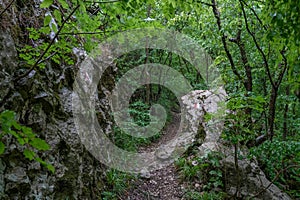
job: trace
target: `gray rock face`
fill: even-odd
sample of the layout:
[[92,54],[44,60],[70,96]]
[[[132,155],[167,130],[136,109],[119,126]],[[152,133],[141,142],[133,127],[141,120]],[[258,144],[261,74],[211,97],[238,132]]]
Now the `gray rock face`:
[[[103,187],[103,174],[104,168],[83,146],[77,133],[72,117],[72,91],[69,85],[64,85],[60,90],[54,90],[50,87],[47,87],[47,83],[43,81],[43,74],[38,74],[31,78],[26,76],[21,85],[15,84],[12,89],[13,92],[9,96],[1,109],[12,109],[10,104],[12,101],[18,114],[19,121],[31,127],[40,137],[45,139],[51,145],[51,150],[38,153],[40,157],[55,167],[55,173],[53,174],[37,162],[26,160],[22,154],[23,147],[19,146],[15,139],[11,137],[5,137],[7,147],[5,152],[0,159],[0,199],[101,199],[101,190]],[[27,84],[34,81],[35,85],[27,94],[23,94],[24,85],[29,85]],[[108,112],[102,109],[102,119],[107,121]]]
[[[55,173],[53,174],[44,167],[35,161],[30,161],[22,155],[24,147],[20,146],[14,137],[10,136],[3,137],[2,140],[6,146],[5,152],[0,158],[0,199],[101,199],[101,194],[104,187],[103,174],[105,167],[90,154],[81,143],[74,124],[72,110],[72,91],[74,76],[77,70],[75,66],[50,66],[45,69],[38,72],[34,70],[25,77],[15,82],[11,81],[17,76],[24,73],[27,69],[21,70],[22,66],[17,66],[18,61],[16,55],[15,44],[8,29],[6,33],[0,30],[0,112],[7,109],[15,111],[19,122],[32,128],[35,133],[41,138],[46,140],[51,147],[50,151],[42,152],[37,152],[41,158],[55,167]],[[99,105],[96,109],[101,115],[100,121],[107,122],[102,124],[104,131],[109,132],[111,126],[106,94],[99,94]],[[102,78],[101,84],[106,84],[113,81],[111,76]]]
[[[225,91],[221,88],[215,92],[202,90],[194,91],[182,98],[184,103],[188,110],[187,114],[193,131],[197,131],[199,124],[204,131],[204,139],[200,137],[199,155],[203,155],[205,152],[216,151],[223,153],[224,157],[221,161],[222,168],[226,177],[226,192],[231,195],[234,195],[239,187],[237,195],[240,197],[247,198],[255,196],[255,199],[260,199],[287,200],[291,199],[287,194],[282,192],[279,188],[268,180],[262,170],[258,166],[257,162],[246,159],[247,149],[239,149],[239,154],[244,158],[238,160],[238,171],[235,169],[234,148],[227,145],[220,138],[223,127],[222,119],[227,111],[225,110],[224,101],[227,95]],[[215,117],[208,121],[203,119],[206,113],[216,113]]]
[[5,73],[4,72],[11,74],[16,69],[17,65],[17,53],[14,41],[11,35],[8,31],[4,31],[0,29],[0,69],[1,73]]
[[[227,95],[224,89],[221,87],[215,91],[201,90],[192,91],[191,93],[182,97],[183,103],[185,106],[187,111],[186,115],[190,125],[190,131],[195,132],[199,132],[194,134],[198,140],[197,142],[203,144],[199,148],[200,152],[203,152],[207,150],[212,150],[210,151],[216,150],[218,140],[220,136],[223,129],[223,118],[226,112],[225,107],[225,100]],[[214,114],[215,117],[209,120],[204,119],[205,114]]]
[[238,160],[238,173],[235,167],[234,154],[234,149],[219,143],[217,150],[223,153],[225,157],[221,162],[223,166],[226,170],[227,184],[227,192],[233,196],[239,187],[238,193],[237,193],[239,197],[251,197],[256,196],[252,199],[260,199],[287,200],[291,199],[287,194],[283,192],[275,185],[270,182],[266,177],[263,171],[259,168],[258,164],[255,160],[251,161],[246,159],[246,155],[247,149],[239,149],[239,155],[244,158]]

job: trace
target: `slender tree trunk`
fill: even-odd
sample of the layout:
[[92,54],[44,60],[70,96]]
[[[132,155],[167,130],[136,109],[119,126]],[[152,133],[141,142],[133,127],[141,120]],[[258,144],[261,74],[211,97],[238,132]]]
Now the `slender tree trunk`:
[[[244,81],[244,85],[246,89],[246,93],[245,96],[248,97],[249,95],[249,93],[251,93],[253,89],[252,78],[252,74],[251,67],[249,64],[245,49],[244,43],[240,40],[240,36],[239,34],[238,40],[238,44],[240,51],[240,55],[241,53],[242,60],[244,67],[244,68],[246,75],[247,78]],[[247,117],[247,121],[250,126],[252,123],[252,109],[249,107],[247,107],[245,111],[245,113]]]
[[[283,119],[284,117],[283,128],[283,132],[282,139],[285,141],[287,137],[288,133],[288,114],[289,106],[288,102],[286,102],[284,108],[284,114]],[[286,96],[288,97],[290,92],[289,91],[289,86],[286,86]],[[284,160],[282,160],[282,169],[285,169],[286,168],[286,164]],[[288,174],[286,170],[283,173],[285,179],[289,178],[288,177]],[[284,145],[285,150],[286,149],[286,145]]]
[[[283,140],[286,140],[286,138],[288,134],[288,113],[289,107],[288,102],[286,102],[284,110],[284,116],[283,131]],[[286,96],[289,96],[289,86],[287,86],[286,89]]]
[[237,176],[237,185],[234,197],[237,198],[241,195],[239,195],[240,191],[240,175],[239,171],[238,156],[238,143],[235,143],[234,146],[234,159],[235,169]]
[[269,127],[268,134],[271,141],[272,141],[274,134],[274,124],[275,120],[276,104],[278,88],[276,87],[272,87],[271,95],[269,105],[269,115],[268,119]]

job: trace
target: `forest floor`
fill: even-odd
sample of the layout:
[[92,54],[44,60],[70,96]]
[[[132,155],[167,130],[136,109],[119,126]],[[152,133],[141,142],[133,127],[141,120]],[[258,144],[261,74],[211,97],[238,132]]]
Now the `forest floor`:
[[[179,176],[176,169],[174,163],[170,164],[170,165],[158,170],[151,172],[150,177],[145,178],[141,177],[134,182],[131,187],[127,192],[122,199],[125,200],[177,200],[182,199],[184,192],[184,186],[180,182]],[[165,129],[160,139],[154,142],[147,146],[140,148],[139,152],[149,152],[153,151],[162,144],[166,143],[172,139],[176,134],[179,127],[180,121],[180,116],[177,114],[175,114],[172,121]]]

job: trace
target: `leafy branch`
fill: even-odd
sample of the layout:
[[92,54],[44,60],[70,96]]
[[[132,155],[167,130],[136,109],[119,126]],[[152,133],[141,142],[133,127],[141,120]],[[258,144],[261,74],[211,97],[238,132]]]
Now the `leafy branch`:
[[45,55],[53,44],[57,38],[59,34],[63,28],[65,24],[71,17],[80,6],[80,4],[78,4],[67,17],[62,23],[61,27],[59,29],[55,35],[52,39],[50,43],[49,43],[47,47],[39,57],[35,63],[28,71],[21,75],[15,78],[14,81],[17,81],[26,76],[37,67],[38,63],[39,65]]
[[76,32],[72,33],[72,32],[61,33],[58,35],[94,35],[103,34],[111,32],[117,33],[115,32],[122,32],[125,30],[121,30],[119,31],[104,31],[88,32]]
[[40,151],[45,151],[50,149],[49,143],[48,145],[45,140],[36,137],[36,134],[32,132],[32,129],[28,127],[21,125],[15,120],[16,114],[12,111],[7,110],[0,113],[0,129],[1,127],[0,135],[0,155],[4,153],[5,151],[5,145],[1,140],[2,139],[4,135],[11,135],[15,137],[20,145],[25,146],[26,148],[23,152],[24,156],[30,160],[30,161],[35,160],[43,165],[47,167],[47,169],[53,173],[54,173],[55,169],[52,165],[46,162],[39,157],[35,152],[31,150],[32,148],[37,150]]
[[262,49],[260,45],[259,45],[254,33],[250,30],[248,21],[245,10],[244,5],[242,1],[243,0],[239,0],[241,7],[243,15],[245,22],[247,32],[249,33],[253,40],[253,43],[254,41],[256,47],[260,53],[263,59],[264,64],[270,81],[271,85],[275,88],[276,86],[272,78],[272,76],[270,70],[270,69],[266,55]]

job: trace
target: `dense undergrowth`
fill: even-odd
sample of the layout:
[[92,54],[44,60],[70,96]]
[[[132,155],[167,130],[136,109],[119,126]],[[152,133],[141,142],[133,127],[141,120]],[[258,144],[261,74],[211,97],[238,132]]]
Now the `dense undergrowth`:
[[202,156],[198,156],[196,152],[194,154],[188,155],[178,159],[175,163],[182,181],[186,186],[185,190],[184,198],[191,200],[201,199],[203,200],[224,199],[227,193],[223,192],[224,188],[224,184],[223,173],[222,168],[220,164],[220,159],[222,159],[222,154],[218,152],[208,152]]
[[273,141],[268,141],[257,147],[251,149],[251,155],[254,155],[258,161],[262,170],[266,173],[267,177],[283,190],[287,192],[290,196],[296,199],[300,198],[300,176],[299,178],[300,170],[300,142],[293,140],[295,138],[291,138],[288,140],[283,141],[277,138]]

